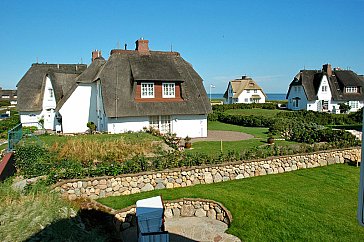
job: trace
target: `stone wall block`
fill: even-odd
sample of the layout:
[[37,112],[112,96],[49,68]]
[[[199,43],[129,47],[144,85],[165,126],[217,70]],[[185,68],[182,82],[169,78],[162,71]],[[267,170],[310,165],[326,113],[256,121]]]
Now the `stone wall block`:
[[184,205],[182,205],[181,210],[181,216],[184,217],[191,217],[195,214],[195,210],[193,206],[188,204]]
[[206,184],[214,183],[213,182],[213,178],[210,172],[205,172],[204,175],[204,180]]
[[198,217],[206,217],[206,211],[202,208],[200,208],[195,211],[195,216]]

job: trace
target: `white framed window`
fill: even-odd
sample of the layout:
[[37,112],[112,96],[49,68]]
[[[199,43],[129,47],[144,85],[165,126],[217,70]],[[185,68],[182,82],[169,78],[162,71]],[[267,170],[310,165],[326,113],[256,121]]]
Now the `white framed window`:
[[327,86],[322,86],[322,92],[327,92]]
[[358,92],[358,88],[353,86],[349,86],[345,88],[345,92],[348,93],[357,93]]
[[322,109],[324,110],[328,110],[328,101],[326,100],[322,100]]
[[48,89],[49,95],[50,96],[48,97],[53,98],[53,89],[51,88]]
[[247,93],[251,93],[250,92],[249,88],[247,91],[246,89]]
[[2,98],[7,99],[11,98],[10,97],[9,95],[2,95]]
[[155,129],[157,129],[162,133],[170,133],[172,132],[171,117],[168,115],[164,116],[150,116],[149,119],[149,125]]
[[162,97],[165,98],[174,98],[175,96],[175,83],[164,83],[162,84],[163,90],[162,94],[163,93]]
[[141,83],[141,98],[154,98],[154,83]]
[[296,97],[292,99],[293,105],[294,108],[298,108],[299,106],[299,102],[300,98],[298,97]]
[[254,89],[254,93],[257,93],[258,90]]
[[352,109],[357,109],[358,107],[358,103],[360,102],[356,101],[349,101],[349,104],[348,104],[351,108]]
[[149,123],[150,127],[152,127],[154,129],[159,129],[159,116],[150,116],[149,119]]
[[248,97],[247,99],[246,97],[244,100],[245,103],[248,103],[249,101]]

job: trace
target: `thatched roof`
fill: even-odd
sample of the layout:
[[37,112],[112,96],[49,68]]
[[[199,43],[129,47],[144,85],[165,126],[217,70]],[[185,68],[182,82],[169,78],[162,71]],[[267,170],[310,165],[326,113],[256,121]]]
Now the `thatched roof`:
[[53,85],[56,101],[57,102],[69,91],[73,84],[75,80],[75,78],[85,70],[87,66],[82,64],[39,64],[35,63],[37,64],[32,64],[31,68],[27,72],[17,84],[17,95],[18,93],[17,109],[20,111],[41,111],[42,107],[44,91],[46,76],[49,75]]
[[227,89],[224,94],[224,98],[227,98],[228,96],[228,90],[230,85],[232,86],[233,94],[233,98],[238,98],[240,95],[244,90],[261,90],[262,93],[266,96],[266,95],[263,90],[252,78],[245,76],[244,76],[240,79],[236,79],[229,82]]
[[[75,72],[75,65],[54,65],[34,64],[24,76],[18,84],[19,97],[18,104],[19,111],[40,111],[42,107],[43,91],[45,83],[44,82],[46,75],[50,75],[55,92],[57,105],[56,110],[58,111],[71,95],[78,85],[85,83],[91,83],[100,79],[103,100],[105,112],[107,117],[128,117],[158,115],[191,114],[207,114],[211,112],[211,106],[204,88],[202,79],[195,71],[190,64],[183,59],[178,52],[172,52],[150,51],[142,53],[138,51],[124,50],[112,50],[110,58],[106,61],[102,58],[96,58],[86,70],[84,65]],[[172,81],[181,84],[181,89],[182,99],[175,102],[139,102],[135,100],[137,81]]]
[[[141,54],[136,51],[115,51],[115,49],[99,74],[102,87],[102,93],[106,115],[110,117],[145,116],[156,115],[193,114],[206,114],[212,111],[201,77],[195,71],[190,64],[183,59],[177,52],[168,52],[150,51],[148,55]],[[173,102],[139,102],[135,101],[136,85],[138,80],[159,81],[180,81],[183,101]]]
[[[301,70],[295,77],[291,83],[288,90],[286,99],[290,91],[293,86],[298,86],[302,85],[308,100],[312,101],[318,99],[317,95],[321,82],[323,75],[327,75],[330,88],[332,95],[332,99],[336,101],[360,101],[364,100],[363,85],[364,87],[364,78],[358,75],[354,72],[350,70],[333,70],[331,76],[328,76],[327,73],[321,70]],[[344,88],[349,86],[358,87],[361,92],[355,93],[346,93]]]

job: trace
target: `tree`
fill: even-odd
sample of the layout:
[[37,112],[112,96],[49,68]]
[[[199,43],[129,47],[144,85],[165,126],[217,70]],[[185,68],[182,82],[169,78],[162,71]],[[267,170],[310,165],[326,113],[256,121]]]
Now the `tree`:
[[351,108],[348,104],[342,103],[338,104],[340,105],[339,110],[340,108],[340,113],[347,113]]
[[92,122],[88,122],[87,125],[87,126],[89,129],[91,134],[93,134],[96,130],[97,126]]

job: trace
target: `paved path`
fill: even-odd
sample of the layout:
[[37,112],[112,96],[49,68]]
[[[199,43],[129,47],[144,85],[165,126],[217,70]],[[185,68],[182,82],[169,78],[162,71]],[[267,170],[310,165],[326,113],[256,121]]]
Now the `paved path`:
[[[205,217],[201,218],[193,217],[185,217],[183,218],[174,218],[166,220],[165,226],[167,231],[172,234],[170,241],[182,242],[182,241],[202,241],[225,242],[238,242],[241,240],[236,237],[232,235],[225,233],[228,227],[226,224],[220,221],[212,219]],[[173,239],[173,234],[176,234],[182,236],[182,240],[181,237]],[[190,239],[191,240],[186,240],[186,238]]]
[[[182,217],[176,218],[166,219],[165,226],[170,235],[170,242],[192,242],[201,241],[206,242],[210,241],[215,242],[240,242],[240,239],[232,235],[225,233],[228,227],[225,223],[212,219],[205,217],[201,218],[195,217]],[[122,232],[122,241],[133,242],[137,241],[136,231],[136,227],[132,227]]]
[[221,141],[219,140],[226,141],[234,141],[245,140],[254,138],[254,136],[252,135],[240,132],[230,131],[210,130],[208,132],[208,137],[206,138],[194,138],[193,137],[192,142],[203,141]]

